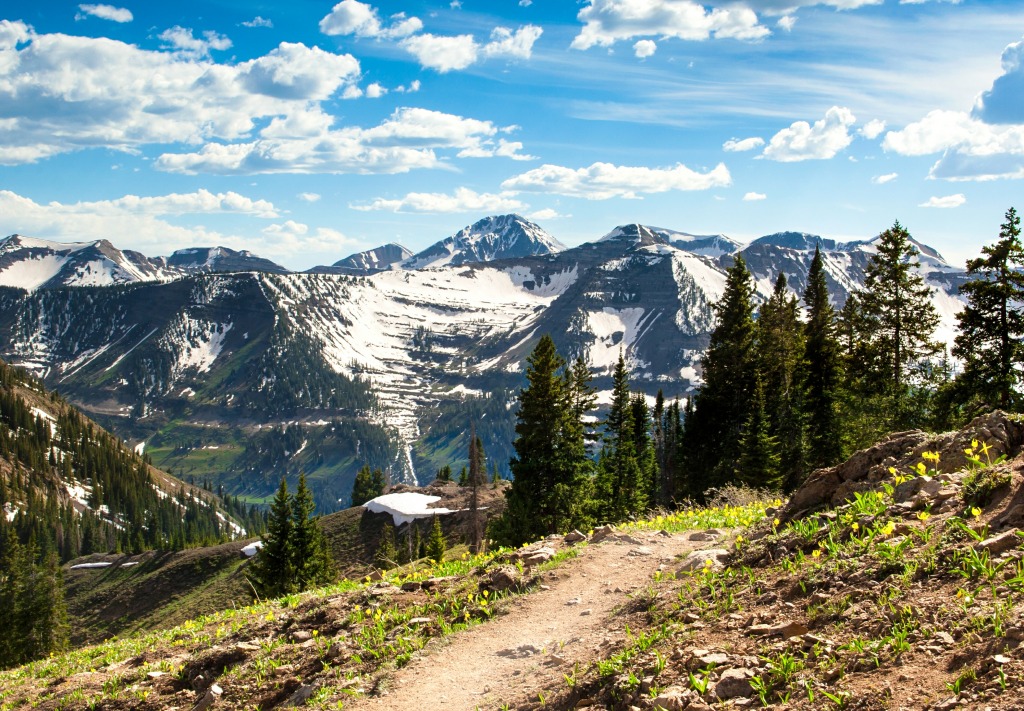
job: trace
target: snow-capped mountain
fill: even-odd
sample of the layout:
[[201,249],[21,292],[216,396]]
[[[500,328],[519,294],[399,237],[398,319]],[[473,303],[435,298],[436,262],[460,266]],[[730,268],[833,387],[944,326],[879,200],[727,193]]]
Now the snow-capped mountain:
[[[146,283],[109,291],[53,289],[27,293],[0,289],[0,357],[32,370],[125,436],[155,441],[153,452],[171,451],[200,431],[237,456],[219,470],[243,483],[256,476],[272,490],[278,478],[266,467],[322,472],[325,495],[341,497],[356,470],[367,461],[391,470],[395,480],[428,479],[454,450],[470,416],[476,419],[490,456],[502,465],[508,460],[515,396],[523,382],[523,363],[542,333],[552,334],[561,354],[586,357],[604,391],[620,351],[627,357],[636,388],[683,397],[699,382],[699,360],[715,322],[713,306],[724,290],[726,269],[741,252],[754,275],[758,299],[768,297],[781,270],[795,293],[802,294],[815,246],[822,248],[830,291],[837,307],[862,283],[875,241],[843,243],[800,233],[778,233],[725,253],[732,240],[719,234],[705,237],[637,224],[620,225],[601,239],[564,250],[541,229],[513,215],[483,219],[395,268],[373,271],[394,256],[376,249],[348,262],[359,273],[198,273],[166,283]],[[943,321],[938,338],[951,338],[964,273],[921,244],[921,263]],[[156,462],[175,468],[192,465],[187,453],[182,461]]]
[[335,263],[329,268],[319,268],[310,271],[325,271],[358,275],[365,275],[388,269],[413,256],[412,251],[397,243],[388,243],[373,249],[355,253]]
[[405,269],[418,269],[448,265],[457,266],[465,264],[550,254],[562,251],[566,248],[539,226],[518,215],[489,216],[405,260],[400,265]]
[[0,240],[0,286],[12,286],[29,290],[67,286],[106,286],[141,281],[167,280],[174,277],[174,272],[135,251],[117,249],[107,240],[76,243],[61,243],[27,237],[16,234]]
[[163,260],[168,267],[187,273],[258,271],[276,273],[285,273],[287,269],[269,260],[258,256],[247,250],[238,251],[224,247],[199,247],[179,250]]

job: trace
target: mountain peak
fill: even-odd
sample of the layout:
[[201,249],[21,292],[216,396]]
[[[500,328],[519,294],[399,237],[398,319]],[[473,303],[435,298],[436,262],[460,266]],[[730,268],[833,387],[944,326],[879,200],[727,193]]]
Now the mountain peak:
[[400,244],[392,242],[371,249],[352,254],[334,263],[331,267],[343,273],[366,275],[389,269],[412,256],[413,252]]
[[403,262],[402,267],[408,269],[418,269],[433,266],[451,265],[456,266],[469,263],[493,261],[503,259],[552,254],[565,250],[564,246],[541,227],[517,214],[506,214],[486,217],[464,228],[455,234],[435,244]]

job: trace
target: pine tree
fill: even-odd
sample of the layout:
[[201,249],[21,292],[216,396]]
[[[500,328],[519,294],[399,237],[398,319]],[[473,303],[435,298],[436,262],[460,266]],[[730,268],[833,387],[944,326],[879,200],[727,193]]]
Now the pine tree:
[[688,471],[690,492],[699,497],[708,489],[728,483],[733,479],[737,468],[742,434],[750,413],[750,406],[756,368],[752,278],[741,255],[736,255],[734,265],[728,269],[725,291],[714,307],[717,323],[702,361],[704,383],[693,399],[693,413],[684,420],[683,447],[686,457],[684,466]]
[[452,479],[452,473],[451,466],[446,464],[438,470],[436,477],[437,481],[444,482],[450,482]]
[[293,579],[293,588],[300,591],[329,583],[334,577],[333,566],[325,538],[318,522],[318,518],[313,515],[315,506],[312,494],[307,487],[304,473],[300,473],[297,489],[291,503],[292,526],[291,537],[291,544]]
[[805,476],[805,459],[802,390],[799,383],[804,352],[803,326],[800,322],[798,300],[788,292],[786,276],[779,272],[771,297],[761,306],[757,323],[757,359],[762,392],[763,405],[767,418],[769,436],[774,438],[779,447],[780,469],[776,472],[787,490],[795,489]]
[[[583,356],[579,355],[573,363],[572,368],[566,371],[566,383],[572,407],[572,417],[581,424],[590,412],[596,407],[597,391],[592,385],[593,376],[587,363]],[[585,441],[598,441],[599,435],[595,432],[587,430],[584,434]]]
[[471,529],[472,539],[470,543],[470,552],[475,554],[480,552],[483,538],[483,528],[479,510],[479,488],[484,485],[486,473],[486,462],[482,442],[476,434],[474,425],[471,425],[470,432],[469,463],[469,485],[471,489],[470,503]]
[[427,543],[427,557],[438,563],[442,562],[447,548],[447,545],[439,518],[436,515],[432,517],[432,528]]
[[526,375],[529,385],[520,391],[514,447],[516,454],[509,463],[513,477],[512,486],[507,490],[505,511],[496,522],[493,537],[504,544],[519,545],[538,536],[584,526],[588,523],[585,506],[589,498],[589,461],[586,454],[583,424],[574,411],[564,376],[558,373],[566,365],[557,352],[550,336],[544,334],[529,357]]
[[891,429],[900,429],[917,424],[916,416],[906,406],[909,390],[913,383],[914,369],[941,350],[941,346],[931,339],[939,319],[931,298],[931,290],[919,272],[918,251],[911,242],[910,233],[898,222],[879,236],[876,249],[866,269],[864,287],[858,294],[862,336],[867,346],[863,373],[870,392],[880,395],[891,404],[884,422]]
[[958,316],[959,330],[952,353],[964,362],[964,370],[958,380],[966,392],[978,400],[1005,409],[1016,409],[1021,405],[1017,385],[1021,382],[1024,360],[1024,314],[1021,309],[1024,299],[1024,251],[1021,240],[1020,218],[1012,207],[1006,212],[997,243],[981,248],[984,256],[967,261],[968,275],[974,278],[960,288],[968,303]]
[[749,486],[759,489],[779,490],[783,480],[779,467],[780,461],[778,440],[771,432],[769,419],[766,412],[763,382],[760,377],[756,377],[750,408],[750,413],[746,422],[740,445],[740,456],[737,468],[737,479]]
[[398,557],[393,526],[390,521],[385,523],[382,529],[375,556],[375,564],[378,568],[386,570],[395,567]]
[[802,369],[803,405],[807,446],[807,465],[810,470],[833,465],[840,460],[842,452],[841,426],[838,407],[841,382],[841,358],[834,311],[830,302],[821,252],[817,247],[809,271],[803,299],[807,309],[808,319],[804,328],[804,349]]
[[351,498],[352,507],[359,506],[383,494],[386,487],[386,481],[383,471],[378,468],[372,471],[368,463],[357,472],[353,486]]
[[605,421],[604,442],[598,464],[597,478],[595,484],[597,499],[597,512],[600,520],[613,522],[625,520],[629,515],[642,511],[646,505],[647,488],[643,471],[638,460],[636,426],[629,387],[629,379],[623,354],[621,350],[613,375],[612,403]]
[[263,544],[250,564],[248,577],[257,594],[265,598],[275,598],[294,591],[294,578],[292,544],[292,507],[286,479],[283,476],[271,507],[266,532],[262,538]]

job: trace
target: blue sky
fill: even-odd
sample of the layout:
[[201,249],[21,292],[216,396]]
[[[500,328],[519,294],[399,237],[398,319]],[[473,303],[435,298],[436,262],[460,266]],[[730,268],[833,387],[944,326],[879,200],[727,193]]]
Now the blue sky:
[[244,247],[296,270],[333,262],[354,251],[396,240],[417,251],[486,215],[513,211],[529,216],[568,246],[596,238],[622,223],[638,222],[696,233],[724,233],[743,241],[780,230],[806,231],[840,239],[872,237],[899,219],[916,236],[959,264],[995,238],[1007,207],[1024,208],[1024,8],[1019,1],[735,0],[703,4],[687,0],[463,0],[459,2],[204,2],[88,4],[17,0],[0,8],[0,231],[68,241],[104,238],[155,257],[190,245]]

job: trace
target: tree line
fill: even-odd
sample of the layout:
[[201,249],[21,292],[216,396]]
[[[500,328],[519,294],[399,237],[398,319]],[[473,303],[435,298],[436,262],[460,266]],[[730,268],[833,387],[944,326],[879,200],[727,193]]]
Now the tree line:
[[727,271],[724,293],[714,306],[716,324],[701,362],[702,384],[685,403],[666,403],[660,391],[652,412],[643,393],[632,393],[622,353],[614,370],[611,407],[597,432],[587,416],[596,406],[589,369],[581,357],[569,365],[545,334],[527,361],[527,385],[520,393],[511,470],[514,478],[503,515],[492,524],[491,536],[501,543],[517,545],[538,536],[599,523],[620,521],[654,507],[704,499],[711,491],[732,483],[786,492],[798,486],[812,470],[832,465],[887,433],[912,428],[947,429],[995,407],[1018,411],[1022,405],[1020,383],[1024,369],[1024,258],[1018,214],[1010,207],[996,241],[967,263],[967,280],[960,289],[967,303],[958,316],[958,332],[950,352],[933,338],[939,319],[910,234],[898,221],[875,240],[862,288],[851,293],[839,311],[831,303],[824,255],[816,248],[801,299],[790,292],[786,275],[779,272],[771,296],[757,306],[752,276],[740,254]]

